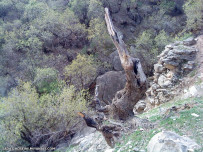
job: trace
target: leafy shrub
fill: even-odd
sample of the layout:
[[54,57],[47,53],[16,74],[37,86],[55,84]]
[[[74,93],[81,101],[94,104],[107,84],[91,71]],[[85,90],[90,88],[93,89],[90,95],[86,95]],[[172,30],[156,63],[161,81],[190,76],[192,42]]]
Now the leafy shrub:
[[90,0],[89,6],[88,9],[88,17],[89,19],[98,18],[103,18],[104,16],[104,7],[102,5],[101,1],[95,0]]
[[201,0],[189,0],[185,3],[184,8],[184,10],[187,17],[187,28],[190,30],[195,30],[193,31],[200,30],[203,26],[203,13],[202,15],[203,9],[203,1]]
[[71,127],[78,121],[77,112],[87,110],[86,105],[85,95],[84,91],[76,92],[76,90],[73,86],[61,88],[61,92],[55,95],[49,94],[44,95],[40,97],[39,96],[35,88],[31,87],[31,84],[27,82],[28,83],[23,83],[11,92],[7,98],[1,98],[0,107],[0,118],[2,123],[0,125],[1,130],[0,141],[4,141],[4,146],[21,146],[38,145],[46,143],[54,137],[47,138],[44,134],[51,134],[63,130],[70,131]]
[[97,64],[92,56],[88,56],[82,55],[79,54],[75,60],[73,60],[71,64],[65,67],[65,75],[68,81],[79,89],[80,88],[85,88],[85,86],[89,84],[89,83],[95,79],[97,71]]
[[136,45],[138,48],[150,50],[154,45],[153,38],[153,33],[152,35],[153,32],[149,30],[144,31],[141,35],[139,35],[136,41]]
[[57,76],[57,71],[55,69],[51,68],[38,68],[36,71],[36,75],[34,81],[35,86],[37,87],[37,91],[40,93],[50,93],[52,91],[56,90],[58,86],[56,85],[58,85]]
[[29,4],[25,6],[24,17],[24,19],[28,20],[26,21],[31,21],[38,17],[39,17],[45,13],[48,9],[48,7],[45,3],[39,2],[35,0],[29,0]]
[[172,38],[163,30],[162,31],[161,30],[157,36],[156,36],[154,40],[157,48],[162,51],[167,44],[170,43]]
[[160,5],[160,9],[161,9],[165,12],[169,12],[173,10],[175,6],[175,2],[174,1],[162,0],[161,0]]
[[91,46],[93,49],[100,50],[100,53],[104,53],[102,54],[108,53],[108,48],[112,48],[113,44],[107,31],[107,30],[104,20],[102,20],[99,18],[95,18],[90,21],[90,25],[88,29],[88,39],[90,40],[91,44]]
[[145,30],[147,31],[142,32],[138,37],[136,41],[136,51],[134,52],[132,51],[133,54],[138,57],[142,60],[142,62],[144,69],[148,69],[146,71],[151,75],[154,63],[157,62],[157,57],[163,50],[165,46],[166,45],[172,41],[172,39],[164,30],[160,31],[158,35],[154,35],[153,31],[149,30]]
[[190,37],[192,37],[192,33],[190,32],[182,32],[184,33],[180,33],[176,35],[175,40],[180,41],[182,41]]
[[71,9],[74,13],[79,19],[81,23],[86,24],[88,23],[87,17],[89,2],[89,0],[71,0],[69,4]]

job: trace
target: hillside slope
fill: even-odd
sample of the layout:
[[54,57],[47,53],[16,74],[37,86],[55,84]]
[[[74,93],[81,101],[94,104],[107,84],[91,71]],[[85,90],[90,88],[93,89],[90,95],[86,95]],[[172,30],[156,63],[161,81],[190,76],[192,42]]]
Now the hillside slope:
[[[187,75],[182,80],[187,82],[182,87],[177,88],[183,92],[168,102],[167,102],[155,107],[148,111],[142,114],[138,115],[127,122],[116,122],[121,124],[124,129],[122,133],[122,136],[113,149],[106,144],[104,139],[101,134],[92,129],[91,133],[81,138],[77,138],[73,145],[66,149],[60,149],[57,151],[75,152],[77,151],[94,152],[147,152],[147,146],[151,138],[156,134],[163,131],[172,131],[182,136],[186,136],[190,138],[196,142],[201,148],[196,152],[202,152],[203,150],[203,91],[203,57],[202,59],[203,51],[202,47],[203,43],[203,36],[199,36],[197,42],[198,43],[194,46],[198,49],[196,61],[196,67]],[[112,123],[112,119],[105,122],[108,123]]]

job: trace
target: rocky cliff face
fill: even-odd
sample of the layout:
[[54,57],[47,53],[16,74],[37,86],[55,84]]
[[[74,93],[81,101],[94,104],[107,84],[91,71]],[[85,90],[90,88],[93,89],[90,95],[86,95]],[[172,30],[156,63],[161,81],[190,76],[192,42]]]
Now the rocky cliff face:
[[172,44],[166,46],[164,51],[158,56],[158,63],[154,65],[154,75],[153,82],[151,82],[151,87],[147,90],[146,95],[146,100],[148,107],[149,108],[160,105],[161,104],[170,100],[176,95],[177,95],[182,91],[180,87],[181,81],[183,80],[182,78],[192,71],[195,66],[195,60],[197,51],[196,46],[195,47],[196,42],[193,38],[189,38],[189,39],[180,42],[176,42]]

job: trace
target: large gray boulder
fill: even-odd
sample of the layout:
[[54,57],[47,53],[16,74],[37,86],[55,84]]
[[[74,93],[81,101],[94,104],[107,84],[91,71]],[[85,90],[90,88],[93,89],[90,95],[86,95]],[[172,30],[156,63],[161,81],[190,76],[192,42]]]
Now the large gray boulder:
[[120,59],[117,51],[114,51],[114,52],[110,54],[111,64],[113,65],[113,69],[116,71],[123,71],[123,67],[122,67]]
[[173,132],[169,131],[164,131],[162,132],[161,132],[152,137],[152,138],[149,143],[147,147],[147,152],[187,152],[196,150],[200,148],[200,147],[197,143],[190,139],[191,138],[181,136]]
[[100,101],[102,101],[107,104],[111,103],[112,100],[115,96],[116,92],[124,88],[126,82],[125,73],[121,71],[112,71],[105,73],[105,74],[98,77],[96,81],[97,88],[98,94],[97,96]]

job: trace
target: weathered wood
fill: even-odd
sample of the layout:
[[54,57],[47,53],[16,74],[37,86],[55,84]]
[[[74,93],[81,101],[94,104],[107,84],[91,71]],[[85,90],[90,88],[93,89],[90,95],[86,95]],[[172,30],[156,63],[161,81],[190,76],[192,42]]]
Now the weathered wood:
[[121,61],[122,66],[126,74],[126,84],[124,89],[120,91],[118,91],[114,99],[113,100],[111,105],[108,105],[100,110],[104,112],[108,111],[108,115],[109,113],[113,118],[126,119],[133,114],[133,108],[138,101],[145,95],[145,93],[147,86],[146,77],[142,69],[142,66],[139,59],[131,57],[123,40],[123,36],[113,24],[108,8],[105,8],[105,18],[108,31],[117,50]]

